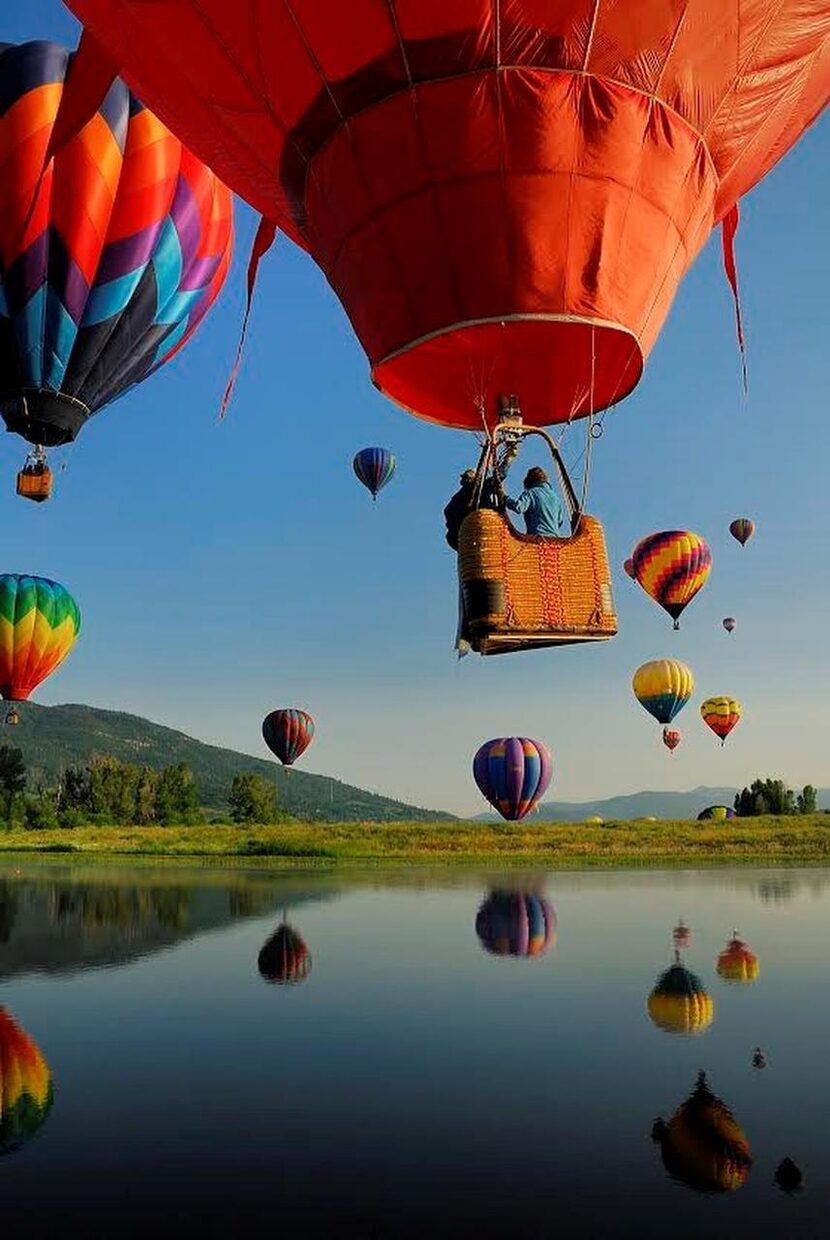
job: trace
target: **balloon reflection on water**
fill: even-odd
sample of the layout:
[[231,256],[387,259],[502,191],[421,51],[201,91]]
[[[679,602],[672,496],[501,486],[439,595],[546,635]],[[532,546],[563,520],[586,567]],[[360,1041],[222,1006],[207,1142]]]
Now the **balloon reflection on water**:
[[493,890],[481,905],[476,918],[476,933],[482,946],[488,953],[502,956],[523,957],[540,956],[554,944],[556,935],[556,915],[550,903],[539,893],[501,890]]
[[725,949],[719,954],[716,967],[718,975],[725,980],[732,982],[749,983],[756,981],[760,974],[760,967],[758,958],[734,930]]
[[258,969],[261,977],[268,982],[283,985],[297,984],[305,980],[311,972],[312,960],[306,944],[297,931],[285,919],[273,935],[268,939],[259,952],[258,961]]
[[700,1072],[693,1091],[667,1122],[661,1119],[655,1123],[652,1136],[660,1146],[664,1166],[672,1177],[701,1192],[732,1192],[742,1187],[748,1177],[752,1162],[749,1144],[745,1134],[724,1102],[712,1093],[707,1084],[705,1073]]
[[648,998],[647,1009],[649,1017],[658,1028],[670,1033],[699,1034],[706,1030],[714,1018],[714,1003],[697,975],[680,963],[679,953],[675,952],[675,963],[661,974]]
[[36,1044],[15,1022],[4,1009],[0,1007],[0,1156],[20,1148],[41,1128],[51,1109],[53,1098],[51,1074],[48,1065]]

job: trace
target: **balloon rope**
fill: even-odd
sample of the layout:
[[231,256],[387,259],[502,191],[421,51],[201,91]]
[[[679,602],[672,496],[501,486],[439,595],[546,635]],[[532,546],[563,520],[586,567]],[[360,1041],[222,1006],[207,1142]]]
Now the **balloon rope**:
[[246,306],[236,354],[220,407],[219,421],[223,420],[239,373],[251,309],[254,289],[260,261],[272,244],[276,235],[276,223],[261,216],[252,246],[247,273],[247,283]]
[[742,318],[734,244],[736,234],[740,221],[739,208],[737,202],[724,217],[722,223],[722,240],[724,269],[732,292],[735,310],[737,339],[741,355],[742,375],[744,397],[748,396],[747,360]]

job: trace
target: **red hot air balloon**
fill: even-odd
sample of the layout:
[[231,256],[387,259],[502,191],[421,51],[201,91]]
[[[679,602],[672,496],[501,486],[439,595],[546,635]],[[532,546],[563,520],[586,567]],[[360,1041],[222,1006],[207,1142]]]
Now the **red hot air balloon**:
[[673,943],[676,949],[683,949],[687,947],[691,940],[691,930],[681,919],[674,928],[672,932]]
[[665,747],[671,752],[678,747],[682,739],[682,734],[680,730],[667,727],[663,727],[662,740]]
[[300,757],[310,744],[315,732],[314,719],[305,711],[292,708],[274,710],[263,720],[262,733],[265,743],[283,765],[290,766]]
[[506,820],[515,821],[522,819],[533,810],[549,785],[552,772],[551,756],[546,747],[540,743],[524,737],[509,737],[490,740],[480,747],[474,758],[473,771],[475,782],[486,799]]
[[[400,405],[442,425],[481,429],[481,396],[518,393],[526,421],[536,426],[587,415],[621,399],[635,386],[684,273],[720,220],[731,242],[738,199],[766,174],[820,112],[828,96],[827,0],[770,5],[769,0],[628,0],[624,3],[463,0],[279,0],[257,5],[207,0],[67,0],[87,29],[77,73],[76,105],[81,107],[110,63],[218,174],[270,222],[260,233],[257,255],[265,249],[276,226],[309,251],[340,298],[370,361],[375,385]],[[726,269],[735,280],[730,247]]]

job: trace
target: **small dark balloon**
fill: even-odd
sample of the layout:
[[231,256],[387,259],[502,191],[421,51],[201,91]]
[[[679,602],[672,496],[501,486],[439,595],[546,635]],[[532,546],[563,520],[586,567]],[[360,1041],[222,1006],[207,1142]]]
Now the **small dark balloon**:
[[743,546],[753,535],[755,531],[755,522],[748,518],[737,518],[730,523],[729,529],[732,536]]
[[736,620],[732,617],[725,617],[722,622],[723,627],[728,633],[732,633],[736,626]]
[[778,1166],[775,1173],[775,1181],[782,1191],[791,1194],[801,1190],[805,1183],[805,1177],[801,1170],[791,1158],[785,1157]]

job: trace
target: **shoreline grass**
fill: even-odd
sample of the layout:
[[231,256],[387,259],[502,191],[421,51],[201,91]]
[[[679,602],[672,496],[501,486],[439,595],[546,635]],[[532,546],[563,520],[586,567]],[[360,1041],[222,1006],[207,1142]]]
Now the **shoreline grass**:
[[830,865],[830,815],[812,815],[732,820],[724,823],[676,821],[642,822],[608,822],[600,826],[526,821],[522,823],[438,822],[354,823],[282,823],[274,826],[88,827],[61,830],[0,832],[0,853],[51,856],[111,857],[156,860],[187,859],[210,863],[235,862],[282,869],[409,864],[413,865],[496,863],[503,866],[537,866],[549,869],[574,868],[742,864],[795,865]]

